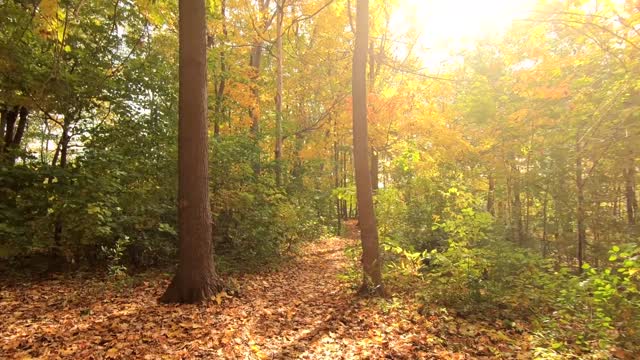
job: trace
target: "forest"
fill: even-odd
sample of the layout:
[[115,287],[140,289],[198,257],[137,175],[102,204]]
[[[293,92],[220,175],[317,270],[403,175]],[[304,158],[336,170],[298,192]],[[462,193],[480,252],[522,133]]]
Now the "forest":
[[0,359],[637,359],[640,352],[640,216],[638,187],[640,159],[640,0],[0,0]]

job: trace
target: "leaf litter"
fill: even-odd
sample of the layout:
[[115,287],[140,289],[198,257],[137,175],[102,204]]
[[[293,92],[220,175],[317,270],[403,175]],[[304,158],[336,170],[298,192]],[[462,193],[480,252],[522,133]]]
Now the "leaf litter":
[[461,359],[530,358],[529,336],[525,331],[506,328],[499,324],[467,319],[436,309],[418,312],[420,305],[410,292],[390,286],[392,297],[387,299],[355,297],[352,283],[339,278],[350,265],[344,249],[357,245],[357,241],[352,236],[327,238],[307,245],[298,257],[277,270],[256,274],[240,275],[233,280],[239,286],[239,296],[232,296],[224,292],[217,295],[206,305],[164,305],[156,302],[170,281],[166,274],[147,275],[139,283],[123,289],[106,282],[97,280],[61,279],[0,287],[0,358],[17,359],[254,359]]

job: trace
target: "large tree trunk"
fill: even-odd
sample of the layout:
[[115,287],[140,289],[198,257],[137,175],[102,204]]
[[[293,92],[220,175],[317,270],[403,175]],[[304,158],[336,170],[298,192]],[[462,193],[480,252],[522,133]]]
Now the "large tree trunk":
[[206,67],[206,37],[205,0],[179,0],[179,189],[178,193],[179,241],[179,263],[176,275],[159,301],[169,303],[197,303],[209,298],[221,289],[221,284],[214,267],[208,184],[207,98]]
[[276,1],[277,9],[277,18],[276,22],[277,32],[276,47],[277,55],[277,69],[276,82],[277,88],[275,100],[275,108],[276,112],[275,127],[275,174],[276,186],[280,187],[282,184],[282,120],[283,117],[282,110],[283,84],[283,31],[282,31],[284,11],[284,4],[285,0]]
[[355,50],[353,60],[352,88],[353,96],[353,128],[354,150],[354,162],[359,222],[363,252],[362,256],[363,274],[363,282],[359,293],[374,293],[380,295],[384,294],[381,271],[381,260],[379,252],[379,243],[373,201],[371,180],[368,162],[367,106],[366,72],[367,58],[368,25],[368,0],[358,0],[357,4]]

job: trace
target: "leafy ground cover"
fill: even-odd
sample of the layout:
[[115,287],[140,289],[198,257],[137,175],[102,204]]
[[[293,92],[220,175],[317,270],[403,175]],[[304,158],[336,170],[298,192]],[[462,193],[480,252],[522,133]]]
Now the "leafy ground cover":
[[2,358],[93,358],[97,359],[140,358],[148,359],[167,358],[290,359],[391,358],[395,359],[434,358],[462,359],[475,358],[527,358],[529,353],[525,328],[499,323],[494,324],[461,318],[442,310],[420,311],[410,292],[390,287],[391,296],[386,299],[361,298],[354,296],[353,284],[340,279],[351,264],[344,250],[358,242],[353,236],[344,238],[328,238],[307,245],[298,257],[277,270],[266,273],[243,275],[233,279],[239,290],[238,297],[223,292],[206,305],[190,305],[170,306],[158,304],[157,299],[167,285],[168,277],[162,274],[146,275],[126,283],[63,278],[20,285],[7,285],[2,287],[0,298],[0,353]]

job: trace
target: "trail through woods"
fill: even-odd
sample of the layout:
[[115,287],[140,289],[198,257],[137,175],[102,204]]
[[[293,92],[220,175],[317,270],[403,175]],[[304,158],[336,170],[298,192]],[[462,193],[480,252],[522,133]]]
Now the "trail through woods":
[[501,329],[498,325],[464,320],[444,313],[436,315],[420,315],[410,293],[399,291],[390,299],[357,298],[354,294],[353,284],[339,278],[353,264],[345,254],[345,248],[358,245],[357,234],[353,224],[348,224],[350,236],[345,238],[327,238],[305,246],[300,256],[276,271],[236,277],[241,292],[238,297],[220,295],[208,305],[192,305],[170,306],[158,304],[157,300],[168,283],[168,275],[145,276],[138,284],[122,287],[96,280],[60,279],[22,285],[3,285],[0,294],[0,358],[143,359],[371,359],[413,359],[528,358],[525,336],[514,330]]

